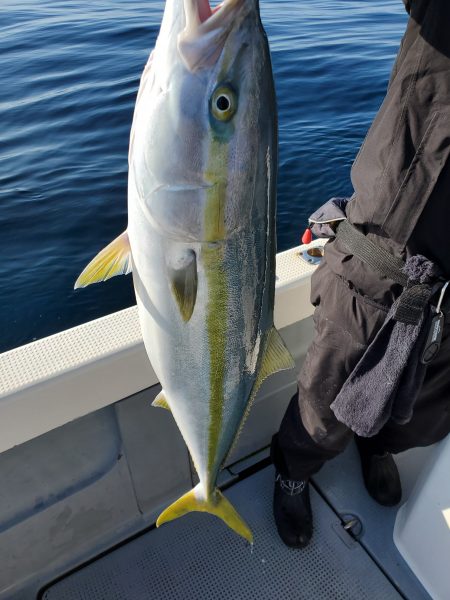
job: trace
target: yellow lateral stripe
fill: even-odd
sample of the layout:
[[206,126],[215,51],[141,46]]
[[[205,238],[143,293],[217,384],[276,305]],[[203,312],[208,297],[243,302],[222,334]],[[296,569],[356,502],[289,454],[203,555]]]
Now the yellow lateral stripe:
[[222,240],[225,238],[225,218],[224,218],[226,194],[226,184],[216,183],[207,193],[208,200],[206,205],[204,217],[204,236],[206,241],[210,242],[214,242]]
[[208,432],[208,474],[212,471],[216,458],[218,442],[222,425],[226,355],[227,310],[228,298],[227,279],[223,264],[224,248],[220,245],[211,245],[202,249],[202,257],[208,285],[208,301],[206,313],[206,321],[209,345],[210,363],[210,422]]
[[[210,243],[203,244],[201,253],[208,289],[208,300],[206,310],[206,321],[209,347],[210,365],[210,420],[208,432],[208,475],[212,473],[216,460],[218,443],[222,426],[226,356],[226,346],[228,297],[227,274],[224,266],[225,250],[223,245],[219,241],[225,239],[225,207],[227,188],[228,154],[229,145],[212,136],[210,139],[208,163],[204,178],[214,184],[207,192],[207,200],[204,216],[204,239]],[[209,492],[209,487],[213,482],[205,482],[207,495]]]
[[118,275],[130,273],[132,269],[131,264],[131,254],[128,235],[126,231],[117,238],[97,254],[95,258],[87,265],[80,275],[75,283],[75,289],[106,280]]

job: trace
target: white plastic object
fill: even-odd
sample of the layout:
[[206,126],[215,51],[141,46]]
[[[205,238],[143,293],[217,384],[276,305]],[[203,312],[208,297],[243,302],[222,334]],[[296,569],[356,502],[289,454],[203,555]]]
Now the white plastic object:
[[398,511],[394,529],[394,542],[406,562],[427,591],[434,600],[448,600],[450,596],[450,435],[443,441],[437,445],[422,473],[408,500]]
[[[143,343],[138,320],[137,307],[134,306],[79,326],[0,354],[0,453],[101,408],[105,407],[159,382],[148,360]],[[309,317],[313,311],[310,301],[310,277],[316,268],[303,260],[300,255],[307,247],[302,246],[277,254],[275,311],[274,316],[276,328],[281,329]],[[323,245],[324,240],[315,240],[309,247]]]

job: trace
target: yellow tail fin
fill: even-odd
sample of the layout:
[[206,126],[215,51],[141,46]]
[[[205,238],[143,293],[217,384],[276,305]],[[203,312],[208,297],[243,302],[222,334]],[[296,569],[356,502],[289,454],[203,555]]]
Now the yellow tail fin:
[[205,499],[202,490],[201,484],[198,484],[195,488],[186,493],[161,513],[156,523],[157,527],[164,523],[175,519],[193,511],[207,512],[220,518],[232,529],[251,543],[253,543],[253,536],[251,531],[247,525],[224,495],[216,488],[209,499]]

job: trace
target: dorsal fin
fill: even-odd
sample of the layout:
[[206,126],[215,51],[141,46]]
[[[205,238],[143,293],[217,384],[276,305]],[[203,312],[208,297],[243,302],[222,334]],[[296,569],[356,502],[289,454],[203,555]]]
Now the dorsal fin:
[[132,269],[131,252],[127,230],[118,237],[95,256],[82,272],[75,283],[75,289],[106,280],[118,275],[131,273]]
[[295,367],[295,363],[290,353],[287,349],[278,331],[273,326],[268,333],[267,341],[265,349],[257,379],[252,390],[252,395],[256,394],[263,381],[270,375],[279,371],[290,369]]
[[254,384],[243,416],[237,432],[230,449],[222,464],[224,464],[234,448],[248,416],[257,393],[263,382],[270,375],[283,370],[287,370],[295,367],[295,362],[285,345],[278,331],[272,326],[267,335],[265,347],[257,377]]

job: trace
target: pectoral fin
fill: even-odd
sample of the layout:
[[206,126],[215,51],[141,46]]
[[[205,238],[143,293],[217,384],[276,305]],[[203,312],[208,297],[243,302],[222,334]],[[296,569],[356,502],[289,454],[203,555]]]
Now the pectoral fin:
[[168,267],[168,274],[172,292],[177,304],[182,318],[184,322],[188,322],[192,315],[196,301],[198,277],[197,276],[197,262],[195,252],[188,251],[178,258],[180,259],[175,263]]
[[131,252],[127,230],[102,250],[85,268],[80,275],[75,283],[75,289],[88,286],[88,285],[109,279],[117,275],[128,274],[132,271]]
[[170,411],[170,407],[167,401],[164,391],[162,390],[155,398],[152,403],[152,406],[157,407],[163,408],[169,411]]

